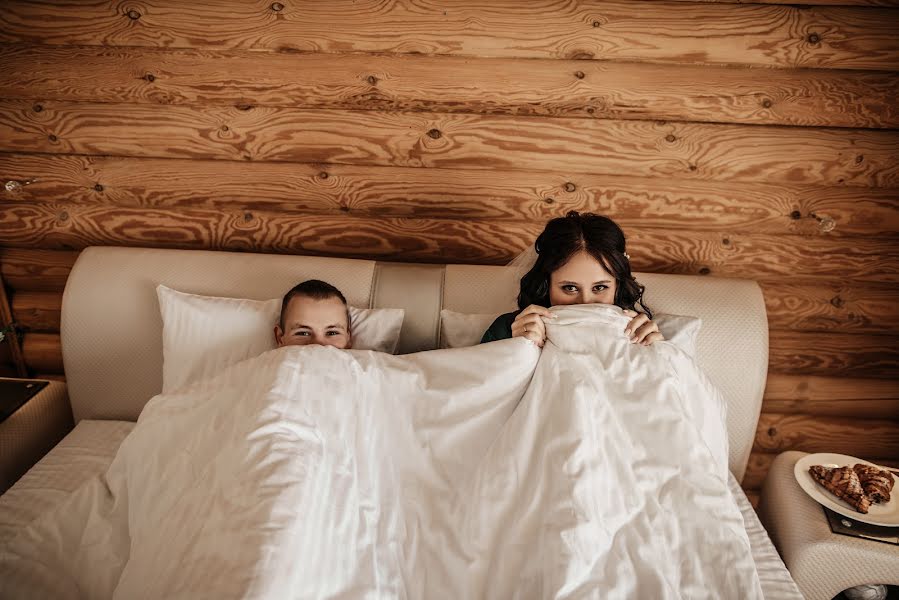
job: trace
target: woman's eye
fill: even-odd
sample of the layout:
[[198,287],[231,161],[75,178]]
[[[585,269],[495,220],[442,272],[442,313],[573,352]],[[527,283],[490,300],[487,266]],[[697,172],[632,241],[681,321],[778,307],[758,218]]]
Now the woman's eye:
[[309,334],[308,332],[304,331],[298,331],[293,334],[296,336],[308,336]]
[[594,290],[594,292],[601,292],[607,289],[608,289],[608,287],[604,285],[598,285],[593,288]]
[[577,287],[573,285],[566,285],[561,288],[566,292],[572,293],[577,291]]
[[327,337],[328,336],[335,336],[340,334],[340,332],[336,331],[330,331],[326,332]]

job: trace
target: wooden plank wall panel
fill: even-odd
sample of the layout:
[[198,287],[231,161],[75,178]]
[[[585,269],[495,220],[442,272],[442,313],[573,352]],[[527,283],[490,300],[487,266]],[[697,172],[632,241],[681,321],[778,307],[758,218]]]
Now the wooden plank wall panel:
[[[899,110],[893,101],[899,94],[899,77],[889,72],[770,70],[762,80],[754,69],[704,65],[666,65],[568,60],[481,59],[477,61],[456,57],[336,54],[271,54],[261,63],[258,52],[236,51],[150,49],[19,45],[0,47],[0,87],[5,98],[171,104],[262,106],[372,110],[419,110],[570,117],[845,127],[896,127],[899,123]],[[90,82],[105,81],[100,89]]]
[[899,69],[899,40],[895,37],[896,10],[887,8],[769,6],[655,1],[638,4],[628,0],[585,0],[580,2],[495,0],[489,3],[455,0],[383,1],[369,0],[336,4],[326,0],[283,2],[228,0],[211,5],[177,3],[171,0],[144,0],[139,7],[111,1],[86,5],[78,0],[57,1],[50,6],[22,0],[8,0],[0,17],[0,42],[31,42],[67,45],[178,47],[217,47],[329,53],[358,52],[412,53],[484,57],[549,58],[740,64],[789,67],[875,69]]
[[465,167],[548,170],[565,169],[576,173],[632,174],[641,176],[733,181],[899,187],[899,135],[892,131],[857,130],[850,136],[839,129],[619,120],[587,120],[437,113],[260,108],[168,106],[0,100],[0,151],[23,151],[62,154],[91,154],[256,161],[324,162],[409,167],[460,168]]
[[[63,377],[59,331],[62,289],[79,250],[93,244],[224,249],[501,264],[517,254],[550,218],[571,209],[606,213],[625,227],[635,270],[758,279],[763,290],[771,330],[768,386],[744,487],[754,500],[774,456],[781,450],[842,451],[888,465],[899,465],[899,111],[899,0],[802,0],[796,3],[657,0],[496,2],[444,1],[280,2],[227,0],[213,5],[150,0],[138,3],[13,0],[0,16],[0,262],[31,371]],[[0,373],[9,362],[0,344]]]

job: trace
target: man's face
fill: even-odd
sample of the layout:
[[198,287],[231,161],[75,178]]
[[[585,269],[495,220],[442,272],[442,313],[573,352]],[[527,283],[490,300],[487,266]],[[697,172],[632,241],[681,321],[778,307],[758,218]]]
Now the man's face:
[[284,315],[284,330],[279,326],[275,326],[275,336],[278,346],[318,344],[345,349],[352,347],[346,306],[336,297],[317,299],[295,295],[289,302]]

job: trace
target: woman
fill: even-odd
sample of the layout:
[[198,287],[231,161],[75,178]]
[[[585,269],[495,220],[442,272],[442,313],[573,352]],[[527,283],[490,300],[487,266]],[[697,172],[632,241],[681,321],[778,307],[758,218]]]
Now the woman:
[[550,220],[535,242],[536,262],[521,279],[518,300],[519,311],[504,314],[497,318],[483,336],[481,343],[513,337],[525,337],[542,347],[547,337],[543,317],[554,318],[553,314],[548,310],[549,306],[598,303],[619,305],[632,318],[624,330],[632,342],[647,345],[664,339],[656,324],[651,321],[652,313],[642,302],[644,287],[636,282],[630,271],[629,258],[625,251],[625,236],[620,227],[609,218],[591,213],[571,211],[566,216]]

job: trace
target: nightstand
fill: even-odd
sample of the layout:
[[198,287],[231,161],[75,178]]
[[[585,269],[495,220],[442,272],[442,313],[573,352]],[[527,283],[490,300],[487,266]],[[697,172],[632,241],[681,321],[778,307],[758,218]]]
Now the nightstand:
[[765,480],[759,504],[759,516],[800,590],[808,600],[830,600],[845,589],[864,584],[899,584],[899,546],[876,541],[833,533],[821,505],[808,496],[800,487],[794,476],[794,465],[807,453],[792,451],[780,454],[774,461]]
[[[60,441],[74,426],[71,408],[68,400],[66,384],[61,382],[49,381],[47,385],[14,410],[7,418],[0,423],[0,495],[4,492]],[[30,391],[27,387],[43,380],[0,378],[6,393],[5,399]]]

